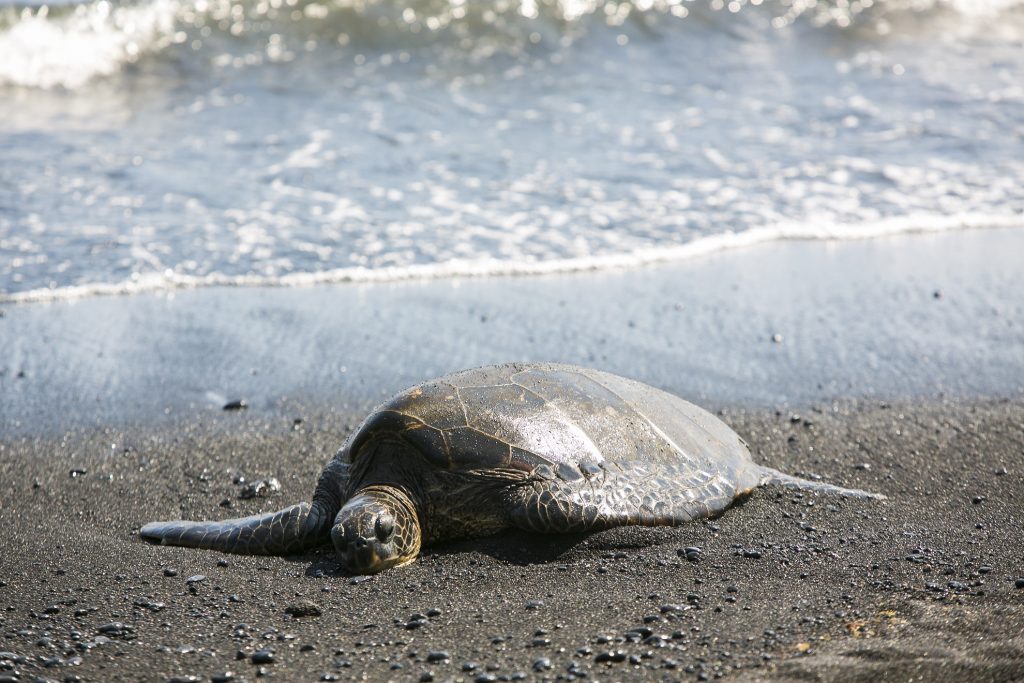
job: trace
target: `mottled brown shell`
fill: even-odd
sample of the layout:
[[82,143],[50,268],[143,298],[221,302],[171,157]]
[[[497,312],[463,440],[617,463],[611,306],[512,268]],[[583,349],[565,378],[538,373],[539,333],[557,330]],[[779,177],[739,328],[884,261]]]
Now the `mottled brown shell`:
[[358,454],[363,443],[376,437],[398,438],[413,446],[438,468],[474,470],[509,467],[529,472],[546,465],[559,478],[572,481],[618,463],[641,461],[678,472],[681,464],[709,477],[719,474],[754,486],[755,470],[747,449],[735,433],[713,415],[673,395],[644,384],[604,372],[558,364],[506,364],[458,372],[403,391],[373,412],[346,446],[350,456]]

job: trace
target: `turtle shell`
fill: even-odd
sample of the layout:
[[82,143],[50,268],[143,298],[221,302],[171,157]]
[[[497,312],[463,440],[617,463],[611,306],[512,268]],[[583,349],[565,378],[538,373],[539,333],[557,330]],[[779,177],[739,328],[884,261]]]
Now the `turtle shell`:
[[682,464],[708,477],[752,469],[748,450],[736,434],[713,415],[673,395],[650,386],[605,372],[565,365],[516,363],[476,368],[441,377],[398,394],[372,413],[352,438],[346,451],[355,458],[366,441],[381,436],[405,440],[439,468],[474,470],[506,467],[530,472],[546,465],[559,478],[574,480],[620,463],[642,461],[677,471]]

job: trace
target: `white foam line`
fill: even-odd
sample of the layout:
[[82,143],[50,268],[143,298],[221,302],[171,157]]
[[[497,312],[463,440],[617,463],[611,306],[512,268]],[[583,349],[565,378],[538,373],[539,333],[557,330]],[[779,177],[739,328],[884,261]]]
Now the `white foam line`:
[[899,235],[913,235],[972,229],[1024,228],[1024,214],[1006,215],[969,214],[956,216],[914,215],[863,223],[826,225],[807,223],[778,224],[739,232],[727,232],[696,239],[678,246],[647,248],[628,253],[528,262],[504,261],[495,259],[461,260],[396,267],[374,268],[354,267],[276,276],[210,274],[202,276],[162,273],[149,274],[119,283],[98,283],[0,294],[0,303],[25,303],[70,300],[99,296],[139,294],[214,286],[251,287],[304,287],[327,284],[395,282],[399,281],[470,277],[547,275],[630,268],[686,260],[726,251],[779,241],[853,241]]

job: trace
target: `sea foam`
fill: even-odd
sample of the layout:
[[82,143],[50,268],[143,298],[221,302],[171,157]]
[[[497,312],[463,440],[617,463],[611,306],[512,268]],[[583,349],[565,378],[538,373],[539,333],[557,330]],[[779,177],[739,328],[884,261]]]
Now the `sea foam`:
[[504,2],[353,0],[97,0],[24,8],[0,2],[0,255],[0,302],[21,302],[212,286],[299,286],[321,283],[560,273],[643,266],[786,239],[839,240],[954,229],[1021,225],[1024,205],[1022,52],[1024,0],[879,0],[855,3],[723,0]]
[[[476,56],[520,51],[546,37],[556,42],[587,30],[592,17],[614,30],[636,21],[655,31],[665,19],[690,17],[705,30],[734,31],[736,22],[725,20],[738,13],[759,14],[765,27],[783,28],[800,21],[843,29],[864,26],[887,34],[897,22],[903,30],[930,17],[951,16],[946,28],[963,33],[1011,31],[1019,38],[1024,27],[1020,13],[1024,0],[873,0],[869,2],[793,2],[789,0],[638,0],[563,0],[559,2],[513,1],[415,0],[401,4],[385,0],[335,0],[327,2],[232,0],[154,0],[150,3],[100,0],[20,6],[8,0],[0,0],[0,85],[76,89],[97,78],[112,76],[135,62],[180,43],[192,51],[208,52],[210,60],[293,59],[295,50],[281,42],[289,36],[298,44],[312,40],[322,45],[412,47],[443,43]],[[223,44],[209,36],[255,41],[259,53],[242,56],[218,53]]]
[[381,268],[348,267],[312,272],[293,272],[278,276],[208,274],[200,276],[177,274],[172,271],[145,274],[117,283],[95,283],[52,288],[42,288],[0,295],[0,303],[52,302],[101,296],[167,292],[204,287],[297,287],[349,283],[372,283],[455,278],[552,275],[634,268],[683,261],[733,250],[782,241],[848,241],[973,229],[1024,228],[1024,215],[1017,215],[905,216],[858,224],[840,224],[784,223],[736,232],[728,231],[695,239],[685,244],[664,248],[647,248],[628,253],[532,261],[504,261],[497,259],[462,260]]
[[0,84],[45,88],[60,87],[74,89],[97,77],[112,75],[148,53],[157,51],[174,42],[179,6],[174,0],[158,0],[140,5],[120,5],[105,0],[95,3],[78,5],[69,11],[53,12],[45,5],[36,9],[25,8],[8,28],[0,32]]

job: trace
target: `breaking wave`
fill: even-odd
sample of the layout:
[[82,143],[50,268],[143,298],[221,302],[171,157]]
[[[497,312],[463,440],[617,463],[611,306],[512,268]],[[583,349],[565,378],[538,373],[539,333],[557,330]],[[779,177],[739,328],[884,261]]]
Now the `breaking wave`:
[[0,302],[42,301],[210,286],[297,286],[326,283],[577,272],[675,261],[778,240],[842,240],[957,229],[1024,226],[1024,160],[1020,153],[1024,97],[1024,0],[412,0],[160,0],[32,5],[0,2],[0,295]]
[[699,31],[722,31],[739,35],[745,30],[781,29],[794,25],[881,37],[913,31],[1000,32],[1015,40],[1023,34],[1022,0],[635,0],[624,2],[612,0],[421,0],[401,4],[386,0],[158,0],[143,2],[96,1],[84,3],[12,4],[0,0],[0,84],[36,88],[79,88],[97,78],[112,76],[150,57],[167,52],[180,59],[201,57],[215,63],[256,64],[294,59],[297,54],[314,50],[432,50],[471,59],[524,52],[539,44],[564,45],[595,29],[631,30],[641,37],[660,34],[670,22],[684,20]]

